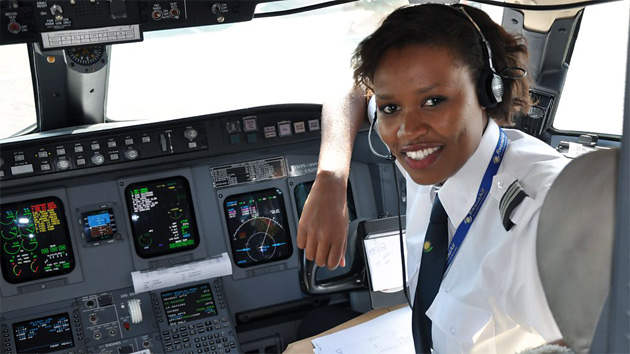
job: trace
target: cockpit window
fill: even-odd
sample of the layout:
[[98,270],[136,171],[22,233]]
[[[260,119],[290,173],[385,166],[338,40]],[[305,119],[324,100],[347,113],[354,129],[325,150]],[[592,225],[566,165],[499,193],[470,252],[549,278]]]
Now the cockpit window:
[[625,91],[626,65],[628,50],[628,38],[630,3],[626,0],[586,7],[583,17],[560,101],[554,120],[554,127],[560,130],[600,133],[618,135],[622,135],[623,113]]
[[[263,105],[291,103],[321,103],[329,91],[351,79],[350,56],[358,42],[374,30],[384,16],[409,1],[389,1],[355,2],[287,16],[259,18],[243,23],[144,33],[144,42],[112,46],[106,114],[108,120],[159,120],[193,116]],[[257,5],[257,12],[279,11],[296,6],[292,0]]]
[[0,120],[2,127],[0,130],[0,139],[9,137],[36,124],[36,116],[32,81],[27,48],[26,44],[0,45],[0,94],[2,105],[2,112]]

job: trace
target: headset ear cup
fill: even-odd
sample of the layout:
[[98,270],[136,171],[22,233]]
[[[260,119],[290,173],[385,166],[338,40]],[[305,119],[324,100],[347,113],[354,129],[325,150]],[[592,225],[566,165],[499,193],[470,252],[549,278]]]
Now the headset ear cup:
[[486,108],[492,108],[502,101],[504,90],[503,82],[502,78],[488,67],[486,65],[481,71],[479,76],[477,88],[479,101],[482,106]]
[[492,95],[490,96],[495,98],[493,99],[498,103],[502,102],[502,98],[504,93],[504,84],[502,79],[497,73],[493,72],[492,71],[491,89]]

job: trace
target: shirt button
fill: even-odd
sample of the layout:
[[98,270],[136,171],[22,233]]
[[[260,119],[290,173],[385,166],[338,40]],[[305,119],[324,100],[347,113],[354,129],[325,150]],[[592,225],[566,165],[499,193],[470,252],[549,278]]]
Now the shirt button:
[[454,327],[451,327],[450,329],[450,333],[451,335],[455,335],[456,331]]

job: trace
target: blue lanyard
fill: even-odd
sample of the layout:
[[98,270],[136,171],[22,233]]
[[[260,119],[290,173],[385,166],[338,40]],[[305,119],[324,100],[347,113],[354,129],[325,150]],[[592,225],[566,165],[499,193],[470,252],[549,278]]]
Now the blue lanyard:
[[445,272],[449,269],[460,247],[477,215],[488,195],[492,184],[492,179],[496,174],[501,164],[503,157],[508,145],[508,137],[500,127],[500,136],[483,178],[477,194],[477,197],[473,205],[464,219],[458,227],[448,249],[447,262]]

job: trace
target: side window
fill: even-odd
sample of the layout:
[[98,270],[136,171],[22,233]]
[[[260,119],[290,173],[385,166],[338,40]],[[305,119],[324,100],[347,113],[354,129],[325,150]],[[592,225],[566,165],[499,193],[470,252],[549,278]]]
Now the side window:
[[590,6],[585,9],[565,83],[553,124],[554,128],[563,130],[621,135],[622,131],[626,70],[626,64],[628,52],[628,42],[630,3],[626,0]]

